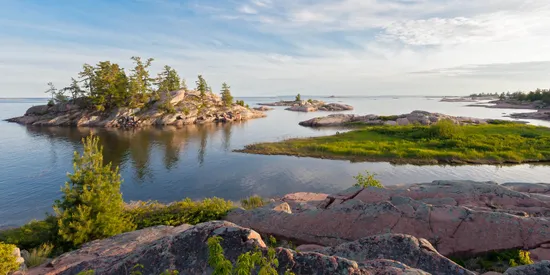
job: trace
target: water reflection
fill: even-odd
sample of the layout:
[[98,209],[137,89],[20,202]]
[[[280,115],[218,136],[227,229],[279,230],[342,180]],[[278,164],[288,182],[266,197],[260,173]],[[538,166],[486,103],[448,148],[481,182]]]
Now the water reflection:
[[179,127],[170,126],[164,127],[154,127],[130,130],[83,128],[41,127],[26,127],[27,133],[33,136],[46,138],[51,145],[51,160],[55,163],[58,159],[54,144],[60,142],[67,143],[75,151],[81,151],[81,140],[92,133],[100,138],[100,143],[104,149],[104,162],[123,167],[131,164],[135,170],[137,178],[142,180],[146,178],[150,180],[154,177],[151,166],[151,157],[153,148],[161,148],[164,168],[169,171],[175,168],[179,162],[184,151],[192,144],[197,144],[197,163],[203,167],[208,150],[209,137],[222,136],[220,149],[226,152],[230,151],[231,143],[232,127],[239,127],[239,124],[208,124],[204,125],[194,125]]

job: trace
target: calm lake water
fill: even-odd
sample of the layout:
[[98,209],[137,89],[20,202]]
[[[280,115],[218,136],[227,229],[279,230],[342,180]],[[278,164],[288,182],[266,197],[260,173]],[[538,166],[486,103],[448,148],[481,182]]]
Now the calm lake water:
[[[290,138],[333,134],[337,129],[312,129],[299,126],[297,122],[327,113],[300,113],[285,111],[283,106],[267,113],[269,117],[236,124],[193,126],[178,128],[148,129],[128,131],[119,130],[34,127],[28,127],[0,121],[0,226],[20,225],[34,219],[41,219],[46,212],[50,212],[53,201],[61,196],[60,188],[66,180],[66,173],[72,171],[73,151],[82,151],[80,140],[91,132],[101,137],[106,159],[119,166],[124,180],[122,191],[125,200],[154,200],[169,202],[189,197],[195,199],[215,196],[235,200],[255,194],[267,197],[279,196],[292,192],[334,192],[351,186],[354,182],[353,176],[365,169],[376,173],[384,185],[424,182],[440,179],[465,179],[502,182],[511,181],[537,182],[548,181],[550,166],[539,165],[495,166],[428,166],[394,165],[387,163],[362,163],[281,156],[250,155],[232,152],[250,143],[280,140]],[[484,118],[502,118],[503,113],[522,112],[522,110],[514,110],[465,107],[468,103],[447,103],[435,98],[411,97],[365,97],[324,99],[328,101],[352,104],[357,110],[347,113],[393,115],[419,110]],[[31,106],[46,103],[41,100],[0,100],[0,120],[21,115]],[[272,102],[282,98],[242,98],[252,106],[259,102]],[[550,127],[548,122],[532,121],[532,123]]]

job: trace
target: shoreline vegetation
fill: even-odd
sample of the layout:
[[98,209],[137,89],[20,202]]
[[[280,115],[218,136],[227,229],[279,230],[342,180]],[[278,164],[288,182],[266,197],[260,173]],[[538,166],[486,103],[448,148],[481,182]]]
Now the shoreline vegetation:
[[72,77],[70,86],[58,90],[52,82],[48,83],[49,88],[46,93],[52,95],[47,105],[34,106],[27,110],[24,116],[8,119],[7,121],[26,125],[45,126],[72,126],[95,127],[132,128],[143,126],[158,125],[175,125],[200,124],[212,122],[223,122],[238,121],[266,116],[263,112],[251,109],[243,100],[234,101],[230,88],[227,83],[222,83],[220,96],[216,95],[203,76],[199,74],[194,91],[188,88],[185,79],[181,79],[174,69],[166,65],[156,77],[151,76],[149,69],[153,61],[152,57],[144,61],[139,57],[132,57],[135,67],[128,73],[117,64],[106,61],[99,62],[96,66],[84,64],[82,70],[76,79]]
[[249,145],[236,152],[267,155],[286,155],[291,156],[341,160],[348,160],[356,162],[388,162],[396,164],[414,164],[418,165],[439,164],[512,164],[546,162],[550,161],[550,128],[503,122],[499,124],[471,125],[457,125],[449,120],[443,120],[428,126],[413,125],[401,126],[356,126],[363,128],[331,136],[291,139],[279,142],[261,143]]

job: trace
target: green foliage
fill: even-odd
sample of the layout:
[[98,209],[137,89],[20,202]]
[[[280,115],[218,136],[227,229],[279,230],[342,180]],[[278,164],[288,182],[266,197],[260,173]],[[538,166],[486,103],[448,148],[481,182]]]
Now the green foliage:
[[71,82],[70,86],[66,87],[61,90],[64,92],[70,92],[71,96],[71,97],[73,100],[84,95],[84,90],[82,90],[77,80],[73,78],[71,78]]
[[179,271],[175,270],[166,270],[159,275],[179,275]]
[[196,90],[200,92],[200,97],[203,103],[206,97],[206,93],[210,90],[205,79],[204,79],[202,75],[200,75],[199,74],[198,79],[196,82],[196,86],[197,84]]
[[177,112],[174,106],[171,102],[172,101],[168,100],[160,105],[159,105],[158,109],[162,111],[166,114],[176,114]]
[[[180,83],[180,78],[176,71],[168,65],[164,65],[164,70],[160,73],[159,73],[157,78],[156,81],[157,87],[158,85],[157,91],[160,93],[166,93],[178,90],[181,88]],[[185,84],[185,81],[181,82]]]
[[16,262],[17,258],[13,255],[14,250],[16,249],[16,245],[6,244],[0,242],[0,274],[8,274],[14,271],[18,270],[20,265]]
[[95,275],[95,271],[93,270],[85,270],[87,271],[82,271],[77,274],[78,275]]
[[228,86],[225,82],[222,84],[222,88],[221,92],[222,100],[226,106],[231,106],[233,102],[233,97],[231,94],[230,90],[230,86]]
[[295,98],[295,101],[301,101],[301,95],[298,93]]
[[3,231],[0,232],[0,241],[3,242],[15,245],[22,249],[29,250],[38,247],[45,243],[59,244],[57,233],[57,219],[53,216],[48,216],[45,220],[39,221],[32,221],[27,224],[20,227]]
[[244,107],[245,105],[245,104],[244,100],[236,100],[236,104]]
[[389,161],[403,163],[428,164],[439,163],[518,163],[534,161],[550,161],[550,128],[516,124],[504,124],[502,125],[474,125],[450,126],[450,130],[444,126],[439,125],[431,126],[372,126],[332,136],[294,139],[279,142],[255,144],[246,146],[243,152],[276,155],[289,155],[361,161]]
[[52,82],[48,82],[47,84],[49,88],[44,92],[51,95],[51,99],[53,100],[54,99],[56,94],[57,94],[57,90],[53,83]]
[[519,92],[512,93],[508,93],[506,97],[507,98],[522,101],[527,101],[531,102],[536,101],[541,101],[545,103],[546,105],[550,105],[550,90],[548,89],[536,89],[535,91],[525,92],[517,91]]
[[28,268],[30,268],[38,266],[44,263],[52,253],[53,251],[54,246],[50,244],[46,243],[36,248],[31,249],[28,255],[24,257],[25,263]]
[[267,203],[262,197],[255,195],[241,200],[241,205],[244,209],[249,210],[257,208],[264,206]]
[[48,106],[50,107],[55,105],[55,103],[54,99],[49,99],[47,105]]
[[83,139],[84,151],[81,156],[75,151],[74,160],[74,173],[68,175],[69,180],[62,189],[63,195],[61,200],[55,200],[54,209],[59,217],[58,224],[59,228],[58,233],[65,241],[71,242],[74,246],[78,246],[89,241],[109,237],[133,229],[132,223],[125,218],[123,211],[124,204],[120,190],[121,179],[117,168],[111,170],[111,164],[103,165],[102,149],[99,145],[99,138],[92,136]]
[[[253,252],[248,252],[240,254],[234,267],[230,261],[225,258],[223,249],[220,243],[223,239],[218,236],[208,238],[207,242],[209,253],[208,263],[214,270],[213,274],[220,275],[248,275],[252,274],[267,275],[277,275],[277,269],[279,265],[275,250],[269,247],[265,256],[259,249]],[[295,275],[291,271],[287,270],[284,275]],[[258,272],[253,272],[256,270],[256,266],[258,266]]]
[[512,249],[513,250],[495,251],[484,254],[474,258],[467,258],[451,257],[450,259],[464,268],[482,273],[491,271],[500,272],[505,272],[508,268],[525,265],[529,265],[535,263],[530,258],[530,253],[527,251]]
[[391,115],[393,116],[378,116],[378,120],[379,119],[383,121],[394,121],[398,119],[400,117],[396,115]]
[[430,126],[430,135],[432,138],[449,139],[458,138],[464,135],[461,127],[453,122],[452,120],[447,119],[439,121],[435,124]]
[[189,198],[182,201],[176,202],[166,205],[156,202],[139,202],[129,207],[125,210],[126,214],[136,225],[138,229],[160,225],[166,225],[175,226],[183,224],[196,224],[213,220],[221,220],[233,206],[232,202],[217,198],[211,198],[200,201],[193,201]]
[[356,181],[355,186],[365,188],[369,187],[384,188],[384,187],[380,182],[379,180],[375,179],[376,174],[367,171],[366,170],[365,175],[359,172],[357,176],[353,176]]

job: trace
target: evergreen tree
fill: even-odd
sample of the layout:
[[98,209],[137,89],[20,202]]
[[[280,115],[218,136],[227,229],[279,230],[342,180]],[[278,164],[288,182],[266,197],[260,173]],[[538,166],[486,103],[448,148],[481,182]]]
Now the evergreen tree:
[[94,92],[93,83],[95,75],[95,68],[92,66],[88,64],[84,64],[83,66],[83,70],[79,73],[79,77],[81,78],[80,82],[84,82],[84,89],[85,87],[84,93],[88,95],[86,96],[92,97],[94,96]]
[[165,93],[178,90],[180,89],[180,78],[176,71],[168,65],[164,65],[164,70],[160,73],[159,73],[157,78],[158,92],[161,93]]
[[73,78],[71,78],[71,82],[70,86],[63,88],[62,91],[69,91],[71,95],[71,98],[74,100],[79,97],[84,95],[84,90],[81,89],[79,84],[77,80]]
[[143,62],[140,57],[133,56],[131,59],[135,62],[135,66],[130,77],[129,90],[130,88],[129,95],[131,99],[130,106],[136,107],[145,102],[149,99],[153,91],[151,87],[154,79],[151,78],[148,69],[154,59],[150,58]]
[[111,164],[103,165],[102,147],[99,146],[99,138],[92,136],[83,139],[84,150],[82,156],[75,152],[74,159],[74,173],[68,175],[69,180],[62,189],[63,194],[62,199],[55,202],[54,209],[58,217],[59,234],[63,240],[70,242],[76,246],[97,239],[106,238],[135,228],[131,221],[124,217],[123,211],[124,203],[120,191],[121,179],[117,168],[111,170]]
[[48,82],[47,84],[49,88],[45,92],[45,93],[50,94],[51,94],[51,99],[53,100],[55,97],[57,93],[57,89],[56,88],[52,82]]
[[230,91],[230,86],[228,86],[225,82],[222,84],[221,97],[222,95],[222,100],[226,106],[231,106],[233,102],[233,98]]
[[295,99],[295,101],[301,101],[301,95],[298,93]]
[[200,76],[199,74],[198,79],[196,82],[197,87],[196,90],[200,92],[200,96],[202,100],[205,100],[206,94],[209,90],[209,88],[205,80],[201,74]]
[[120,68],[118,64],[107,61],[103,61],[98,64],[96,68],[94,68],[94,75],[91,80],[94,90],[94,91],[91,97],[92,101],[96,106],[98,110],[108,110],[116,107],[127,106],[128,99],[132,98],[128,88],[128,78],[122,68]]

